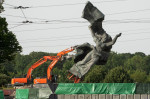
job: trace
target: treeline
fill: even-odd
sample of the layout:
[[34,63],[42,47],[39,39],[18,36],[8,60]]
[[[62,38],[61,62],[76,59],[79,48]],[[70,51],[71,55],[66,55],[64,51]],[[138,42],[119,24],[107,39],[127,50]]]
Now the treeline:
[[[103,65],[94,65],[90,70],[81,80],[81,82],[86,83],[146,83],[150,82],[150,55],[145,55],[144,53],[138,52],[134,54],[126,53],[118,54],[114,52],[111,52],[110,56],[107,62],[107,64]],[[10,83],[12,77],[25,77],[26,74],[29,68],[37,61],[44,56],[54,56],[57,54],[55,53],[54,53],[34,52],[33,52],[28,55],[22,55],[18,53],[13,61],[5,61],[5,62],[1,64],[0,71],[0,86]],[[66,60],[60,61],[57,63],[52,71],[52,73],[58,76],[58,82],[60,83],[64,83],[73,82],[67,79],[68,71],[73,65],[74,64],[73,57],[72,59],[68,59]],[[32,72],[33,78],[40,77],[46,77],[47,75],[47,69],[51,62],[52,61],[48,61],[38,67]]]

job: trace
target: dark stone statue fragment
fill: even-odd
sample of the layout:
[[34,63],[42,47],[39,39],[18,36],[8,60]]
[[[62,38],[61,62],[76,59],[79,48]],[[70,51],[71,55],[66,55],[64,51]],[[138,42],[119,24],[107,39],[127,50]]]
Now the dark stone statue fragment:
[[92,66],[96,64],[97,65],[102,65],[106,64],[107,61],[109,56],[109,52],[111,51],[112,45],[114,45],[117,39],[117,38],[121,36],[121,33],[117,34],[113,40],[110,35],[106,33],[102,26],[102,22],[104,19],[104,14],[95,7],[89,2],[88,1],[83,11],[83,15],[82,17],[89,21],[91,25],[89,27],[90,31],[91,29],[91,34],[95,43],[96,43],[96,46],[94,46],[88,43],[86,43],[79,45],[75,46],[77,53],[74,60],[75,64],[73,65],[69,71],[71,73],[79,78],[80,78],[88,72]]

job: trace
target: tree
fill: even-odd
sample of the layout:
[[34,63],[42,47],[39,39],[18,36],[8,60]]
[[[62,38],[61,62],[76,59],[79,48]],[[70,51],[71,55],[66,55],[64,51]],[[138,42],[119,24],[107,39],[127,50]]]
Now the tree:
[[17,52],[21,52],[22,47],[20,46],[18,41],[17,40],[15,35],[10,31],[9,31],[7,27],[8,25],[5,18],[1,18],[0,16],[0,46],[1,44],[0,51],[0,63],[2,63],[6,61],[6,60],[10,61],[14,59],[14,55],[15,56]]
[[150,60],[150,55],[146,56],[144,58],[144,64],[143,69],[148,75],[150,72],[150,62],[149,64]]
[[[31,56],[28,55],[22,55],[20,53],[17,53],[16,57],[15,57],[15,68],[14,68],[16,72],[20,72],[23,75],[25,70],[26,70],[27,67],[27,65],[33,61],[33,59],[31,58]],[[28,68],[29,68],[29,67]],[[27,71],[26,71],[27,72]],[[21,76],[21,75],[20,76]]]
[[137,52],[134,54],[142,57],[145,57],[146,55],[142,52]]
[[147,81],[147,77],[146,72],[140,70],[136,70],[136,72],[135,70],[133,74],[131,74],[131,78],[132,78],[134,82],[139,83],[146,83]]
[[132,57],[133,57],[133,55],[129,53],[118,54],[114,52],[111,52],[107,62],[105,65],[109,70],[115,67],[120,66],[124,66],[124,62],[125,62]]
[[93,66],[93,68],[89,71],[90,72],[86,74],[84,80],[84,82],[97,83],[102,83],[105,78],[105,76],[107,73],[106,68],[105,70],[104,66],[95,65],[97,66]]
[[[73,59],[72,60],[66,60],[66,61],[64,61],[64,63],[63,63],[63,68],[58,71],[57,71],[57,73],[59,73],[59,75],[58,76],[59,78],[58,78],[58,81],[59,83],[71,83],[72,81],[70,81],[67,77],[68,74],[68,70],[74,65],[74,62]],[[56,72],[56,71],[55,72]]]
[[3,7],[2,4],[4,1],[5,0],[0,0],[0,14],[4,9]]
[[[5,18],[0,17],[0,86],[4,85],[10,82],[10,77],[11,77],[15,74],[11,72],[14,72],[14,64],[15,63],[11,62],[14,58],[17,52],[21,52],[21,48],[22,49],[17,40],[15,35],[10,31],[9,31],[7,27],[8,25]],[[2,4],[4,1],[5,0],[0,0],[0,14],[3,10],[4,12],[4,9],[2,5]]]
[[10,81],[10,77],[5,74],[0,73],[0,87],[6,84]]
[[144,70],[145,66],[144,59],[143,57],[139,55],[136,55],[126,61],[124,64],[124,67],[125,65],[126,69],[131,70],[135,70],[139,69],[140,70]]
[[132,80],[129,75],[125,69],[122,68],[124,67],[116,67],[112,69],[111,69],[106,76],[104,82],[109,83],[131,83],[132,81]]

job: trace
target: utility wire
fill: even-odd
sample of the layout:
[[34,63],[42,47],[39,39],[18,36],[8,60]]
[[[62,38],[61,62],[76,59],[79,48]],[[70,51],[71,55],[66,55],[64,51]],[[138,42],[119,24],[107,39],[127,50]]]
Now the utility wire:
[[[74,3],[70,4],[65,4],[55,5],[51,5],[41,6],[37,6],[25,7],[28,8],[35,8],[48,7],[53,7],[64,6],[68,6],[77,5],[86,4],[84,3]],[[110,2],[123,1],[128,1],[126,0],[108,0],[108,1],[94,2],[91,3],[101,3]],[[14,7],[15,10],[16,8],[17,7],[9,4],[7,4],[5,5],[9,5],[13,7]]]
[[[33,17],[28,17],[28,19],[37,19],[37,20],[44,20],[46,21],[49,20],[49,21],[54,21],[54,20],[49,20],[49,19],[43,19],[43,18],[33,18]],[[5,15],[5,16],[18,17],[18,18],[25,18],[21,16],[16,16],[17,15],[1,14],[1,15]],[[78,18],[76,17],[76,18],[66,18],[66,19],[60,19],[60,20],[71,20],[71,19],[79,19],[79,17]],[[55,20],[56,21],[56,20]]]
[[150,39],[150,38],[141,38],[139,39],[130,40],[118,41],[119,42],[128,42],[141,40],[145,40]]
[[[69,28],[82,27],[88,26],[86,25],[82,25],[80,26],[71,26],[61,27],[49,28],[37,29],[25,30],[13,31],[16,32],[21,32],[24,31],[22,32],[29,31],[36,31],[45,30],[56,29]],[[115,24],[122,23],[132,23],[130,22],[119,22]],[[146,22],[146,23],[150,23],[150,22]],[[136,23],[137,23],[137,22],[136,21]],[[112,22],[112,24],[113,24],[113,23]]]
[[24,47],[22,48],[27,48],[40,47],[56,47],[60,46],[58,47],[63,46],[73,46],[71,45],[54,45],[50,46],[31,46]]
[[[126,13],[134,13],[134,12],[149,11],[150,9],[141,9],[141,10],[125,11],[125,12],[117,12],[117,13],[106,14],[106,15],[126,14]],[[32,18],[32,17],[28,17],[28,19],[38,19],[38,20],[54,21],[55,20],[43,19],[43,18]],[[5,16],[18,17],[18,18],[25,18],[21,16],[9,15],[9,14],[1,14],[1,15],[5,15]],[[66,19],[60,19],[61,20],[81,19],[79,16],[78,18],[76,17],[76,18],[68,18],[68,19],[67,18]],[[55,21],[56,21],[56,20]]]
[[[47,21],[38,21],[40,22],[37,21],[33,22],[35,21],[30,21],[26,20],[28,21],[16,22],[11,22],[14,23],[26,23],[39,24],[58,24],[71,23],[81,23],[79,24],[84,23],[89,23],[86,21],[63,21],[59,20]],[[145,20],[142,18],[140,19],[136,20],[138,19],[133,19],[127,20],[129,19],[115,20],[107,20],[102,23],[107,24],[107,23],[112,24],[125,23],[150,23],[150,20]]]
[[[133,20],[128,21],[124,20],[122,21],[118,20],[112,21],[114,20],[110,20],[108,21],[104,21],[104,24],[108,24],[106,25],[110,24],[114,24],[127,23],[150,23],[150,20],[141,20],[137,21],[135,20],[131,21]],[[48,24],[46,25],[53,24],[61,24],[61,22],[57,22],[53,23],[54,22],[50,23],[39,23],[35,22],[37,23],[30,21],[22,21],[24,22],[19,22],[17,23],[19,24],[8,24],[11,25],[21,25],[19,23],[23,23],[22,25],[34,25],[41,24],[39,25],[43,24],[45,25]],[[77,21],[71,21],[66,23],[71,23],[72,25],[73,22],[76,23],[81,23],[79,24],[84,23],[84,24],[89,22],[84,21],[86,22],[78,21],[80,22]],[[36,29],[35,31],[37,31]],[[27,24],[28,23],[30,24]],[[33,24],[31,24],[31,23],[32,23]],[[64,24],[64,23],[63,22],[63,24]],[[14,28],[13,27],[13,29],[14,29]],[[48,29],[49,29],[49,28],[48,27]],[[32,31],[33,31],[33,30],[32,29]]]
[[[28,41],[30,40],[23,42],[19,41],[22,43],[36,42],[46,42],[53,41],[57,41],[62,40],[60,41],[67,40],[78,39],[82,39],[91,38],[91,36],[89,35],[84,35],[86,34],[83,35],[79,37],[72,36],[74,37],[72,38],[68,38],[62,37],[64,38],[60,37],[62,38],[57,37],[53,39],[49,38],[50,39],[40,40],[37,39],[37,40]],[[130,35],[137,34],[141,34],[141,33],[130,33],[128,34],[122,34],[125,35]],[[150,33],[150,32],[142,32],[142,34],[144,33]],[[115,36],[114,34],[113,36]],[[70,35],[70,37],[71,37],[71,36]],[[58,38],[59,38],[59,39],[58,40]]]
[[[36,47],[54,47],[67,46],[77,45],[78,44],[74,44],[70,45],[58,45],[46,46],[32,46],[22,47],[25,48],[30,48],[33,47],[31,48]],[[150,39],[150,38],[141,38],[143,39],[139,38],[141,39],[128,40],[121,41],[117,41],[117,43],[128,42],[130,42],[142,40],[146,40]]]
[[[33,8],[46,7],[50,7],[59,6],[66,6],[73,5],[77,5],[86,4],[84,3],[76,3],[72,4],[65,4],[57,5],[53,5],[41,6],[34,6],[30,8]],[[112,1],[108,0],[110,1],[106,1],[96,2],[91,2],[94,3],[99,3],[110,2],[123,1],[127,1],[125,0],[110,0]]]
[[2,3],[9,6],[16,7],[16,6],[10,4]]
[[115,13],[107,14],[105,15],[112,15],[121,14],[132,13],[144,11],[149,11],[150,9],[141,9],[143,10],[138,10],[128,11]]
[[[45,38],[41,38],[44,40],[38,39],[40,38],[36,39],[30,39],[19,41],[22,43],[34,42],[38,42],[49,41],[54,41],[63,40],[76,39],[82,39],[83,37],[86,38],[91,38],[91,36],[86,34],[81,34],[83,35],[77,35],[67,36],[63,36],[63,38],[61,37],[57,37]],[[150,30],[149,32],[145,32],[131,33],[123,33],[123,35],[128,35],[141,34],[145,34],[150,33]],[[112,35],[110,36],[114,36],[116,35]],[[81,37],[78,37],[79,36]],[[72,39],[72,37],[73,37],[73,38]],[[52,40],[52,38],[53,38],[53,39]]]
[[[34,23],[47,23],[45,24],[53,22],[66,23],[88,23],[88,21],[73,21],[75,20],[68,21],[63,19],[61,20],[54,20],[40,21],[31,21]],[[131,22],[134,21],[150,21],[148,20],[144,20],[146,19],[150,19],[150,18],[139,18],[141,19],[137,18],[139,19],[135,18],[137,19],[128,19],[114,20],[107,20],[105,21],[104,19],[104,22],[119,22],[119,21],[121,22],[124,21],[122,22],[127,21]],[[10,22],[16,23],[21,23],[23,22],[18,22],[12,21]],[[11,21],[7,21],[9,22]]]
[[83,25],[81,26],[74,26],[62,27],[51,28],[39,29],[26,30],[14,31],[12,32],[16,32],[29,31],[34,31],[43,30],[56,29],[69,28],[80,27],[84,27],[88,25]]
[[[38,40],[32,41],[22,42],[22,43],[35,42],[41,42],[45,41],[43,42],[48,41],[53,41],[64,40],[77,39],[83,39],[83,36],[82,37],[78,37],[70,38],[62,38],[56,39],[58,38],[52,39],[47,40],[49,39],[46,40]],[[87,35],[85,37],[84,35],[84,39],[87,38],[91,38],[91,36]]]
[[[32,23],[39,24],[54,24],[67,23],[88,23],[88,21],[73,21],[59,20],[53,20],[49,21],[32,21]],[[144,20],[146,19],[150,19],[150,18],[141,18],[139,19],[129,19],[115,20],[108,20],[104,21],[104,23],[109,22],[143,22],[141,21],[146,22],[150,21],[150,20]],[[15,23],[23,23],[21,22],[12,22]]]
[[27,19],[21,7],[20,9],[23,15],[27,22]]
[[[127,20],[127,21],[126,20],[121,21],[121,20],[109,20],[109,21],[104,21],[104,24],[110,23],[109,24],[119,24],[119,23],[150,23],[150,20],[139,20],[139,21],[135,20],[132,21],[131,19],[130,21]],[[22,32],[22,31],[39,31],[39,30],[49,30],[50,29],[72,28],[72,27],[80,27],[80,26],[72,26],[71,27],[69,26],[69,27],[45,28],[45,29],[34,29],[34,30],[21,30],[21,31],[17,31],[17,32]],[[33,23],[33,24],[44,24],[44,23],[36,23],[31,21],[25,21],[25,22],[23,22],[24,23],[24,25],[31,25],[31,24],[26,24],[26,23]],[[87,23],[86,21],[85,22],[82,22],[80,21],[78,22],[78,21],[69,21],[69,23],[72,23],[75,22],[75,23]],[[45,23],[45,24],[60,24],[60,23]],[[15,25],[20,25],[20,24],[15,24]],[[23,24],[22,24],[23,25]],[[86,26],[87,26],[87,25]],[[82,26],[81,27],[82,27]],[[16,31],[15,32],[16,32]]]
[[7,29],[12,29],[18,27],[22,25],[23,25],[25,24],[21,24],[14,26]]

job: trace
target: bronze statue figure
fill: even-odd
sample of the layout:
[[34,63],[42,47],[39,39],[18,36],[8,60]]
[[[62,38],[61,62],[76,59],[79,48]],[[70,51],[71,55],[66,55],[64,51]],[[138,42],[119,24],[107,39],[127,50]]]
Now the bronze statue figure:
[[106,33],[106,32],[102,27],[102,22],[104,19],[104,14],[95,7],[89,2],[88,1],[83,11],[83,15],[82,17],[88,20],[91,24],[89,27],[90,31],[91,29],[91,34],[95,43],[96,43],[96,46],[94,46],[88,43],[83,43],[85,44],[75,46],[77,53],[74,60],[75,64],[73,65],[69,71],[71,73],[77,77],[80,78],[87,73],[92,66],[96,64],[97,65],[102,65],[106,64],[107,61],[109,56],[109,52],[111,51],[112,45],[114,45],[117,39],[117,38],[121,36],[121,33],[117,34],[113,40],[110,35]]

